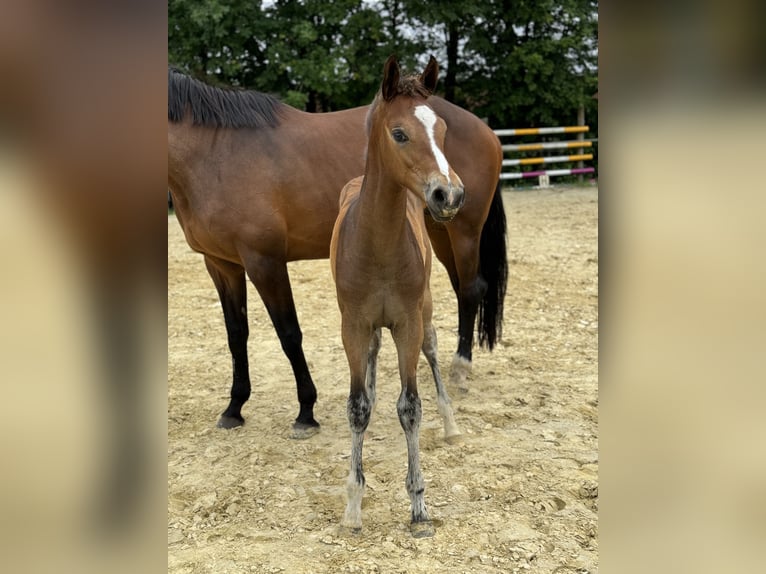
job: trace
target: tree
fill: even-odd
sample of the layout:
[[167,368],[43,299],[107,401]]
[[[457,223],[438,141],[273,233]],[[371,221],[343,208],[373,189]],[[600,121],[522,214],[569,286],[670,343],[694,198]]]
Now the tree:
[[385,41],[382,20],[379,13],[362,4],[359,0],[278,0],[265,14],[269,23],[268,30],[267,64],[266,77],[284,89],[287,102],[310,111],[325,111],[358,105],[360,99],[370,100],[376,86],[374,81],[385,57],[380,47]]
[[468,3],[463,0],[442,0],[438,1],[406,0],[404,2],[414,30],[421,30],[420,41],[424,49],[434,52],[442,64],[443,78],[442,86],[445,99],[455,102],[458,74],[467,70],[465,52],[460,52],[471,35],[477,21],[483,18],[487,12],[488,3]]
[[379,84],[383,61],[398,47],[405,63],[415,61],[414,50],[406,39],[392,40],[390,34],[397,26],[380,7],[357,0],[278,0],[263,7],[258,2],[207,0],[169,0],[168,59],[208,82],[248,87],[277,94],[288,104],[311,111],[328,111],[369,103]]
[[578,106],[585,105],[589,124],[596,122],[597,101],[591,97],[597,90],[597,0],[488,0],[470,4],[459,0],[383,0],[373,3],[360,0],[279,0],[266,4],[242,0],[169,0],[168,59],[209,82],[243,86],[273,93],[291,105],[312,111],[330,111],[369,103],[378,87],[383,63],[389,54],[397,53],[405,70],[418,71],[433,53],[443,68],[440,92],[448,99],[486,118],[497,128],[569,124],[575,122]]
[[208,0],[170,0],[168,4],[168,59],[171,64],[179,65],[198,77],[210,76],[205,81],[253,87],[258,85],[257,76],[265,63],[264,44],[259,38],[265,38],[263,27],[264,21],[260,2]]
[[475,32],[466,44],[466,50],[481,57],[483,64],[474,66],[466,76],[461,97],[489,118],[492,124],[508,126],[557,125],[574,123],[579,105],[594,106],[592,96],[597,88],[596,63],[597,35],[597,0],[496,0],[488,4],[493,10],[476,27]]

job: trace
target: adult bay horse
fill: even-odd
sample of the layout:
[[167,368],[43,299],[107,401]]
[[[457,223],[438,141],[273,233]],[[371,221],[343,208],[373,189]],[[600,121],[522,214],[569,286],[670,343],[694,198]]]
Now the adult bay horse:
[[408,470],[405,484],[411,501],[411,528],[416,537],[432,535],[433,531],[424,500],[424,484],[419,461],[419,426],[422,414],[417,385],[417,363],[421,347],[431,366],[437,390],[437,404],[445,425],[445,434],[448,438],[459,434],[449,399],[441,379],[437,361],[435,329],[432,324],[432,300],[429,286],[431,269],[431,247],[427,234],[424,209],[438,222],[451,221],[463,205],[465,198],[463,183],[449,164],[443,152],[446,124],[428,104],[438,77],[438,67],[433,56],[422,75],[402,78],[396,58],[391,56],[386,62],[380,91],[370,107],[367,125],[369,139],[364,175],[350,181],[341,192],[339,215],[334,227],[330,250],[331,264],[342,321],[342,338],[350,369],[350,389],[347,412],[352,435],[351,467],[347,483],[348,499],[343,521],[344,526],[356,530],[362,527],[361,506],[365,483],[362,465],[363,440],[375,401],[375,370],[382,326],[390,329],[397,349],[401,387],[397,410],[408,448]]
[[[216,88],[193,79],[173,68],[168,69],[168,183],[177,217],[190,246],[202,254],[221,300],[234,370],[230,402],[217,424],[227,429],[243,424],[241,409],[251,392],[247,350],[246,274],[254,284],[265,305],[295,375],[300,411],[293,426],[296,437],[310,434],[319,426],[313,415],[317,392],[306,362],[287,269],[287,261],[328,258],[331,233],[338,211],[338,196],[345,183],[364,172],[365,122],[369,106],[322,114],[304,113],[260,92]],[[504,212],[498,180],[502,154],[499,142],[489,127],[472,114],[434,95],[429,104],[449,127],[443,151],[465,185],[467,201],[456,218],[447,223],[425,218],[435,254],[446,268],[459,301],[459,340],[450,378],[456,385],[463,385],[471,365],[474,325],[479,314],[479,342],[491,349],[500,335],[507,271]]]

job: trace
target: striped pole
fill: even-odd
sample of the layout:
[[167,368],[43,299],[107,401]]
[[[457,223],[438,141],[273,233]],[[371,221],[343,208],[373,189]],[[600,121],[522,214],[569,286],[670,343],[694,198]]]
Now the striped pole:
[[502,151],[533,151],[568,148],[573,148],[592,147],[592,141],[567,141],[545,142],[526,144],[510,144],[502,145]]
[[555,176],[572,175],[586,173],[592,173],[596,170],[592,167],[585,168],[566,169],[552,170],[536,171],[513,173],[500,173],[500,179],[518,179],[534,177],[538,177],[542,175]]
[[538,164],[554,163],[589,160],[593,159],[593,154],[579,154],[581,155],[561,156],[541,157],[503,160],[501,164],[504,166],[529,165]]
[[[585,126],[585,110],[584,105],[581,104],[578,108],[577,121],[577,126]],[[576,140],[584,141],[584,133],[576,133]],[[575,166],[575,168],[584,168],[584,163],[580,160]],[[582,173],[578,177],[578,182],[583,183],[584,179]],[[574,153],[583,154],[583,148],[581,147]]]
[[511,136],[555,134],[566,133],[576,133],[587,132],[590,128],[587,126],[571,126],[567,127],[552,127],[530,128],[504,129],[494,130],[494,133],[498,136]]

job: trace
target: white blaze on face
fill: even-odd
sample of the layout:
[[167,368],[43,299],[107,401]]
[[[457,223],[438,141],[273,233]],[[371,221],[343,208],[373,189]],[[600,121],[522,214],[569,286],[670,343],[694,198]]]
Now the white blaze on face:
[[424,105],[420,105],[415,108],[414,115],[423,125],[427,135],[435,158],[442,174],[449,180],[449,165],[446,158],[435,142],[434,132],[434,128],[437,118],[432,109]]

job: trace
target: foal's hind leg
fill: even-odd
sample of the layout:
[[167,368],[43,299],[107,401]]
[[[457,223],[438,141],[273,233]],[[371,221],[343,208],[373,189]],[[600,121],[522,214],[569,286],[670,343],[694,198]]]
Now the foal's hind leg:
[[479,236],[472,240],[463,237],[453,239],[453,246],[457,279],[452,283],[459,286],[457,290],[459,319],[458,324],[459,337],[457,350],[453,358],[450,373],[450,383],[456,388],[464,392],[468,390],[466,383],[468,377],[472,369],[472,350],[474,342],[474,332],[477,316],[482,299],[487,289],[487,283],[479,273]]
[[221,428],[234,428],[245,423],[240,411],[243,405],[249,398],[251,391],[247,350],[249,331],[247,315],[247,307],[245,273],[243,267],[205,255],[205,265],[217,289],[222,306],[227,334],[229,348],[232,356],[233,378],[230,403],[219,419],[217,426]]
[[280,259],[259,256],[250,258],[247,263],[247,272],[263,300],[278,336],[283,350],[291,365],[295,377],[300,408],[298,416],[293,425],[293,438],[306,438],[316,433],[320,425],[314,418],[313,409],[317,396],[316,388],[309,371],[302,347],[302,334],[298,321],[288,274],[286,262]]
[[437,356],[437,342],[435,329],[431,323],[427,323],[424,329],[424,339],[422,350],[426,357],[433,374],[437,395],[437,408],[443,420],[444,426],[445,439],[449,442],[455,441],[461,434],[455,420],[450,398],[442,381]]
[[424,302],[422,315],[424,328],[424,333],[422,349],[432,371],[437,393],[437,408],[444,422],[445,438],[449,443],[461,435],[455,420],[450,398],[443,384],[438,364],[437,341],[436,331],[432,323],[432,299],[430,287],[427,285],[424,296]]

